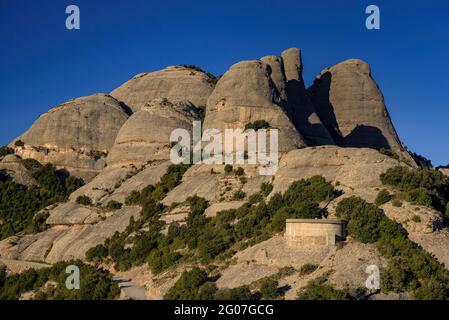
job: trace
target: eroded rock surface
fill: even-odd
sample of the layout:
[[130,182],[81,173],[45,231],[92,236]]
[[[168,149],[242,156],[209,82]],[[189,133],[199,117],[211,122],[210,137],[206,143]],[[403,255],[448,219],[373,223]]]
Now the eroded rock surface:
[[165,99],[154,99],[149,102],[139,111],[132,115],[120,130],[108,158],[108,166],[117,167],[117,166],[140,165],[155,160],[166,159],[170,159],[170,136],[173,130],[178,129],[184,129],[191,133],[192,131],[192,122],[199,119],[198,110],[194,105],[187,101],[172,101]]
[[324,70],[319,74],[314,83],[308,90],[319,117],[331,134],[338,145],[348,147],[386,148],[405,153],[391,121],[390,117],[384,103],[384,98],[378,86],[371,76],[371,71],[369,65],[363,61],[355,59],[351,59]]
[[71,100],[56,107],[44,114],[23,134],[16,139],[26,143],[23,147],[15,147],[15,153],[23,158],[33,158],[42,163],[51,163],[60,168],[65,168],[73,175],[81,177],[86,180],[90,180],[103,169],[105,164],[104,157],[109,151],[113,144],[116,136],[122,126],[129,117],[130,111],[125,105],[108,95],[96,94]]
[[268,122],[271,128],[279,129],[279,152],[286,152],[301,146],[305,146],[305,141],[299,134],[287,115],[281,106],[281,98],[272,79],[270,77],[269,69],[267,64],[258,60],[252,61],[244,61],[234,65],[221,77],[207,102],[207,110],[204,122],[204,130],[211,129],[219,129],[222,133],[226,129],[240,129],[244,130],[246,125],[254,122],[258,120],[264,120]]
[[159,71],[139,74],[111,92],[112,96],[125,103],[135,112],[144,107],[146,103],[156,98],[165,98],[171,100],[185,100],[189,101],[197,107],[205,107],[207,99],[211,93],[214,87],[212,79],[205,73],[194,69],[181,66],[171,66]]

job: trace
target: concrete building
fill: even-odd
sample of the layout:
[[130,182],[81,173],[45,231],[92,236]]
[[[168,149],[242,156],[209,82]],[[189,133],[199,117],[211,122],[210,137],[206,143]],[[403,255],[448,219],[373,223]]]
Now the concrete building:
[[344,240],[346,236],[346,222],[342,220],[332,219],[287,219],[286,222],[285,241],[287,246],[292,248],[305,246],[308,245],[320,245],[327,246],[336,244],[336,242]]

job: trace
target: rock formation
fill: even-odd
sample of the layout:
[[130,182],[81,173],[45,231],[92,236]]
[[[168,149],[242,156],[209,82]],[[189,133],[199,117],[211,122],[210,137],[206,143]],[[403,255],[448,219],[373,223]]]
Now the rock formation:
[[298,130],[306,139],[309,145],[331,145],[335,144],[331,136],[317,115],[306,91],[304,81],[302,75],[303,68],[300,49],[294,48],[290,48],[281,53],[281,57],[283,64],[286,82],[285,87],[285,91],[287,99],[286,108]]
[[0,160],[0,170],[7,174],[15,182],[27,186],[32,185],[37,183],[32,177],[26,167],[25,167],[21,158],[15,155],[7,155]]
[[348,60],[322,71],[313,84],[308,90],[320,118],[338,145],[346,147],[365,147],[378,149],[385,148],[400,152],[406,153],[402,146],[394,128],[385,105],[383,96],[376,83],[372,78],[369,65],[361,60]]
[[172,131],[178,128],[185,129],[192,132],[192,122],[199,119],[199,114],[197,109],[190,101],[172,101],[164,98],[162,99],[155,99],[149,102],[139,111],[132,115],[119,131],[114,145],[108,157],[108,166],[119,166],[133,164],[141,164],[149,161],[161,159],[169,159],[170,147],[170,135]]
[[285,152],[306,145],[305,141],[299,134],[281,106],[281,98],[275,84],[270,76],[270,69],[267,64],[259,60],[253,61],[244,61],[234,65],[221,77],[207,102],[206,115],[204,122],[204,130],[209,129],[218,129],[222,131],[225,129],[244,129],[246,125],[258,120],[264,120],[268,122],[271,128],[279,129],[279,152]]
[[189,101],[197,107],[204,107],[208,98],[212,91],[214,86],[214,79],[205,73],[196,69],[190,67],[176,66],[171,66],[159,71],[148,73],[144,73],[137,75],[122,85],[111,92],[111,95],[127,104],[134,112],[139,110],[149,101],[156,98],[165,98],[171,100],[185,100]]
[[[192,133],[192,121],[200,118],[200,108],[207,108],[202,129],[244,128],[248,124],[260,120],[266,120],[272,128],[279,129],[279,168],[274,176],[259,175],[260,165],[241,164],[243,174],[225,173],[224,165],[197,164],[189,168],[178,185],[169,191],[161,202],[167,207],[160,217],[166,224],[164,233],[173,222],[185,223],[191,207],[184,201],[191,196],[204,197],[208,202],[206,217],[216,216],[218,211],[238,208],[261,191],[261,183],[269,182],[274,186],[267,199],[285,191],[294,181],[320,175],[333,184],[342,195],[319,206],[331,217],[335,217],[336,206],[341,199],[355,195],[373,203],[381,188],[380,174],[397,165],[408,166],[405,162],[381,153],[374,149],[390,148],[403,158],[411,159],[400,143],[385,106],[382,94],[370,74],[370,66],[359,60],[349,60],[323,71],[307,91],[302,76],[302,63],[299,48],[285,50],[280,56],[267,56],[258,60],[241,62],[232,66],[214,86],[213,79],[200,70],[190,67],[169,67],[160,71],[138,75],[107,95],[96,95],[72,100],[44,114],[19,138],[25,145],[10,143],[17,155],[8,155],[0,159],[0,170],[5,170],[17,183],[32,184],[34,179],[25,175],[21,158],[35,158],[43,163],[50,162],[71,172],[92,180],[71,194],[68,201],[46,208],[48,229],[34,234],[19,234],[0,242],[0,258],[52,263],[63,260],[84,259],[86,251],[126,228],[131,218],[138,218],[142,208],[124,204],[126,197],[133,191],[158,183],[169,166],[170,133],[179,127]],[[288,288],[285,297],[290,300],[311,280],[325,275],[336,288],[356,288],[365,286],[367,266],[373,264],[383,267],[386,263],[374,244],[364,244],[349,238],[341,248],[331,247],[287,248],[280,234],[234,254],[232,265],[219,265],[221,277],[217,282],[218,287],[238,287],[293,268],[292,273],[279,279],[279,286]],[[413,240],[449,267],[449,234],[440,228],[443,216],[435,210],[409,204],[399,207],[387,203],[382,206],[387,216],[403,224]],[[187,267],[181,259],[178,264],[158,276],[150,272],[147,264],[138,267],[149,297],[161,298]],[[306,275],[297,272],[303,264],[317,264],[316,270]],[[93,205],[86,206],[76,203],[78,196],[89,196]],[[124,205],[116,210],[108,210],[105,206],[111,199]],[[449,174],[447,169],[441,169],[443,173]]]
[[23,158],[33,158],[42,163],[53,163],[56,167],[68,170],[72,175],[79,176],[87,180],[91,179],[102,170],[105,164],[104,156],[108,153],[113,144],[119,130],[128,118],[130,111],[125,105],[110,96],[102,94],[95,95],[74,99],[56,107],[39,117],[27,132],[16,139],[23,141],[25,146],[15,146],[15,153]]

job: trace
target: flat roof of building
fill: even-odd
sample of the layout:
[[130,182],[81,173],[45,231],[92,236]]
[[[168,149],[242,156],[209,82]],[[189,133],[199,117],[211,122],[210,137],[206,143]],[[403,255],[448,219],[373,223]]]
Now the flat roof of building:
[[286,219],[286,223],[307,223],[326,224],[342,224],[347,222],[345,220],[335,219]]

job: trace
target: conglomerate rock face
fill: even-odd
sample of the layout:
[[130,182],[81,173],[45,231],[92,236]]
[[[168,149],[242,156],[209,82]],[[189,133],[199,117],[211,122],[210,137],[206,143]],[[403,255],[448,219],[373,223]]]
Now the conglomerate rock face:
[[244,129],[247,124],[253,123],[258,120],[264,120],[269,123],[271,129],[279,129],[279,152],[285,152],[306,145],[304,139],[299,134],[287,115],[281,105],[281,98],[275,84],[270,76],[270,70],[267,64],[259,60],[252,61],[244,61],[234,65],[221,77],[207,102],[206,115],[204,122],[204,130],[211,129],[217,129],[223,131],[226,129]]
[[137,75],[122,85],[111,92],[112,96],[125,103],[135,112],[141,109],[148,102],[156,98],[165,98],[171,100],[186,100],[198,107],[205,107],[207,99],[211,93],[214,87],[213,80],[210,76],[201,71],[192,68],[180,66],[171,66],[159,71],[141,74]]
[[385,105],[383,96],[376,83],[372,78],[369,65],[361,60],[353,59],[348,60],[322,71],[308,91],[311,97],[317,112],[321,120],[329,130],[337,144],[344,147],[365,147],[378,149],[385,148],[397,151],[404,151],[392,123]]
[[50,162],[59,167],[67,169],[71,174],[90,180],[104,168],[104,158],[114,143],[115,138],[119,130],[128,118],[131,111],[125,105],[110,96],[102,94],[96,94],[91,96],[78,98],[59,105],[41,116],[28,130],[16,139],[21,141],[26,145],[15,147],[15,153],[23,158],[33,158],[42,163]]
[[[23,175],[21,158],[34,158],[43,163],[49,162],[87,179],[88,183],[71,194],[67,202],[46,208],[48,229],[35,234],[22,234],[0,241],[0,258],[52,263],[63,260],[84,259],[86,251],[127,226],[131,217],[138,219],[142,207],[123,205],[121,209],[107,211],[104,206],[112,200],[122,203],[131,192],[157,183],[170,165],[170,135],[174,129],[185,129],[192,135],[192,122],[200,119],[201,109],[206,110],[202,129],[242,129],[258,120],[266,120],[271,128],[279,130],[279,168],[273,176],[259,175],[260,165],[241,164],[245,176],[225,173],[224,164],[194,164],[183,176],[181,183],[171,190],[161,202],[169,208],[161,218],[169,224],[175,222],[184,223],[190,207],[184,203],[189,196],[202,196],[210,203],[205,215],[214,216],[218,211],[239,207],[251,196],[260,192],[261,184],[267,182],[274,185],[268,199],[278,192],[283,193],[293,181],[323,175],[343,195],[323,206],[330,216],[335,216],[335,207],[342,198],[356,195],[372,203],[382,186],[379,176],[388,169],[406,163],[380,153],[374,149],[391,148],[406,159],[408,154],[401,146],[385,106],[382,94],[370,74],[370,66],[359,60],[349,60],[323,71],[307,91],[302,76],[302,62],[300,49],[286,49],[280,56],[267,56],[257,60],[240,62],[232,66],[215,85],[210,76],[196,68],[178,66],[136,76],[108,95],[94,95],[73,100],[51,110],[39,118],[28,131],[18,138],[24,142],[25,146],[11,144],[16,155],[8,155],[0,159],[0,170],[6,170],[18,183],[33,184],[32,178]],[[235,287],[277,273],[280,268],[293,266],[297,269],[308,262],[321,265],[314,273],[301,277],[296,273],[281,280],[279,285],[292,287],[285,296],[291,298],[312,279],[333,271],[329,281],[342,289],[348,282],[353,287],[362,287],[366,279],[365,268],[369,264],[383,265],[384,261],[374,246],[349,240],[344,248],[301,248],[293,252],[284,246],[282,236],[278,235],[235,255],[237,264],[224,269],[218,283],[220,287]],[[438,229],[440,218],[438,213],[413,206],[396,207],[383,205],[388,217],[404,224],[414,240],[448,266],[449,256],[443,249],[449,244],[449,235]],[[147,279],[149,292],[158,288],[168,289],[177,278],[173,277],[155,284],[149,275]],[[86,207],[75,202],[79,196],[88,196],[94,204]],[[244,193],[244,199],[237,200],[233,197],[237,191]],[[420,215],[422,222],[409,221],[415,215]],[[174,272],[183,273],[183,265]]]
[[290,115],[298,131],[306,138],[308,145],[334,145],[335,143],[330,134],[319,118],[311,101],[307,93],[302,74],[303,68],[300,48],[290,48],[281,53],[281,58],[283,65],[286,83],[285,84],[285,92],[287,99],[286,105],[287,111]]
[[23,163],[23,161],[20,157],[10,154],[12,155],[7,155],[0,159],[0,172],[2,172],[8,176],[12,178],[13,181],[19,184],[27,186],[33,185],[38,183],[32,178],[31,173],[27,169]]
[[137,165],[153,160],[170,159],[170,136],[173,130],[178,129],[184,129],[191,133],[193,128],[192,124],[194,120],[199,120],[199,115],[198,110],[193,104],[188,101],[172,101],[164,98],[162,99],[154,99],[149,102],[139,111],[132,115],[119,131],[114,145],[108,157],[108,166],[119,166],[133,164]]

